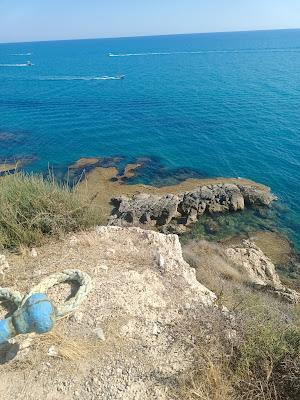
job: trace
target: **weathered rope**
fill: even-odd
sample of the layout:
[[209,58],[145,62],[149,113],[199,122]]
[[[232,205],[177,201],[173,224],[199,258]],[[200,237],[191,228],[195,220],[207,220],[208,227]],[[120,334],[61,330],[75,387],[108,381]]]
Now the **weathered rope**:
[[34,287],[32,289],[27,295],[23,296],[18,291],[13,291],[7,288],[0,288],[0,299],[8,301],[15,304],[18,309],[25,304],[26,300],[34,294],[41,293],[45,293],[52,287],[65,282],[76,282],[79,284],[79,288],[75,295],[67,301],[56,308],[56,317],[62,317],[76,310],[85,299],[91,290],[93,286],[91,277],[86,273],[79,270],[71,269],[58,273],[54,274],[46,278]]
[[[22,334],[26,334],[34,332],[40,334],[48,332],[53,328],[57,319],[75,311],[86,297],[92,288],[92,281],[89,275],[79,270],[66,270],[62,272],[52,275],[45,279],[33,288],[27,295],[23,296],[19,293],[6,288],[0,288],[0,299],[13,303],[16,307],[16,311],[10,316],[5,319],[0,320],[0,345],[8,341],[15,336]],[[52,287],[68,281],[74,281],[79,284],[79,288],[74,296],[56,308],[45,293]]]
[[15,291],[10,290],[12,289],[6,288],[1,288],[0,286],[0,301],[2,300],[7,301],[16,305],[16,309],[17,307],[18,309],[22,302],[22,296],[19,292]]
[[58,273],[54,274],[48,277],[43,280],[31,290],[27,296],[22,300],[22,306],[26,301],[32,294],[41,293],[45,293],[52,287],[62,283],[70,281],[77,282],[80,286],[76,294],[67,301],[63,303],[56,308],[56,317],[62,317],[76,310],[79,306],[84,300],[92,289],[93,286],[91,277],[87,274],[79,270],[71,269]]

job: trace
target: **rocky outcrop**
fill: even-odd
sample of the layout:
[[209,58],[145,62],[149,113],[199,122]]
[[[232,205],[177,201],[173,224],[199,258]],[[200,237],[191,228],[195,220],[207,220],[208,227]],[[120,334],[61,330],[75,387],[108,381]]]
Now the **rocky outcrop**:
[[[195,338],[201,331],[205,338],[212,334],[213,328],[209,318],[217,310],[212,306],[217,296],[196,280],[195,270],[184,261],[178,236],[161,234],[136,228],[100,227],[93,231],[66,238],[63,242],[53,243],[39,249],[37,257],[29,255],[27,259],[18,259],[14,255],[14,269],[11,273],[13,277],[18,276],[15,289],[21,289],[26,292],[45,275],[68,268],[80,268],[92,277],[94,288],[76,313],[57,322],[54,335],[33,338],[31,345],[20,359],[12,360],[8,364],[0,365],[0,398],[11,400],[23,398],[57,400],[75,399],[130,400],[174,400],[173,391],[181,374],[188,373],[196,361]],[[60,285],[48,293],[56,305],[68,296],[68,285]],[[64,354],[72,355],[78,351],[86,355],[74,360],[74,366],[70,359],[64,360]],[[11,281],[9,269],[7,279]]]
[[248,240],[244,240],[241,245],[234,246],[226,249],[226,254],[231,261],[239,268],[243,269],[250,283],[257,289],[266,291],[291,303],[297,303],[300,299],[299,294],[295,291],[285,287],[281,282],[274,265],[268,257],[252,242]]
[[[85,400],[170,400],[186,398],[175,393],[183,378],[190,375],[192,369],[205,367],[206,355],[199,354],[199,342],[202,350],[211,349],[216,343],[215,332],[221,329],[222,341],[227,342],[230,350],[237,337],[237,318],[225,308],[218,308],[215,294],[198,281],[194,269],[183,259],[181,246],[178,237],[138,228],[129,228],[101,226],[89,232],[83,232],[43,246],[36,252],[25,253],[20,256],[13,254],[0,258],[5,271],[4,286],[10,285],[14,289],[27,293],[41,278],[64,269],[79,268],[92,276],[94,288],[75,313],[58,321],[53,333],[40,336],[19,336],[4,353],[0,347],[0,398],[11,400],[25,399],[68,400],[80,399]],[[232,262],[246,271],[250,281],[263,289],[285,298],[291,298],[292,293],[281,285],[273,265],[256,246],[249,242],[227,248],[227,256]],[[49,296],[56,305],[68,298],[75,288],[67,285],[59,285],[47,291]],[[214,245],[210,251],[217,256],[211,266],[220,270],[223,266],[219,261],[225,256],[223,247]],[[207,258],[203,262],[207,269]]]
[[224,184],[210,185],[200,187],[194,191],[182,193],[177,195],[173,194],[161,195],[139,194],[135,195],[131,198],[125,197],[113,198],[112,203],[115,207],[112,215],[109,221],[110,225],[124,226],[139,225],[145,225],[161,227],[166,227],[173,221],[180,225],[188,225],[196,221],[205,213],[218,213],[243,210],[246,206],[268,206],[275,198],[268,188],[260,188],[252,186],[240,185],[225,183]]

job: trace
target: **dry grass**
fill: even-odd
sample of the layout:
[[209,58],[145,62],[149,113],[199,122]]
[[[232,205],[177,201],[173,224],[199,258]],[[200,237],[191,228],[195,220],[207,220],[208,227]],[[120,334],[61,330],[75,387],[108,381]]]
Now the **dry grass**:
[[199,341],[194,348],[199,362],[185,381],[179,398],[189,400],[298,400],[300,396],[300,307],[280,302],[266,294],[253,291],[248,286],[246,280],[241,272],[232,270],[232,266],[220,246],[202,241],[196,241],[184,246],[184,257],[196,269],[198,279],[208,287],[219,294],[219,302],[225,305],[234,311],[235,319],[233,324],[236,337],[231,343],[224,341],[225,332],[224,319],[222,329],[222,317],[218,323],[214,321],[214,340],[210,345]]
[[194,374],[186,384],[186,391],[184,395],[186,400],[234,400],[233,393],[232,382],[230,381],[228,371],[226,371],[223,363],[221,361],[218,365],[214,360],[208,360],[197,372],[197,374]]
[[87,228],[100,223],[102,219],[99,210],[94,207],[92,203],[85,198],[83,194],[78,194],[76,189],[71,189],[66,185],[59,185],[53,178],[45,179],[41,176],[19,173],[12,175],[7,175],[0,178],[0,247],[9,248],[16,248],[22,246],[26,246],[39,245],[44,242],[47,237],[58,237],[62,234]]
[[194,268],[196,269],[197,279],[203,284],[216,293],[220,292],[221,289],[226,281],[233,281],[239,283],[247,283],[247,278],[244,272],[233,265],[226,255],[223,249],[219,245],[203,240],[193,241],[183,246],[183,252],[185,260]]
[[69,335],[63,335],[55,330],[51,332],[40,336],[35,336],[35,344],[39,350],[43,349],[42,353],[46,355],[50,348],[53,347],[57,353],[56,357],[61,358],[68,361],[76,361],[89,358],[97,349],[96,343],[90,340],[84,340],[81,338],[75,338]]

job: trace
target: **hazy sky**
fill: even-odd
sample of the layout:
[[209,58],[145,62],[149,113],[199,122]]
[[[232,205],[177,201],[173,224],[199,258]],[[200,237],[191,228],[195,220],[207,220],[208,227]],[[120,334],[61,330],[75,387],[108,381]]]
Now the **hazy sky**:
[[106,0],[0,0],[0,42],[82,38],[91,38],[184,33],[267,29],[300,28],[300,0]]

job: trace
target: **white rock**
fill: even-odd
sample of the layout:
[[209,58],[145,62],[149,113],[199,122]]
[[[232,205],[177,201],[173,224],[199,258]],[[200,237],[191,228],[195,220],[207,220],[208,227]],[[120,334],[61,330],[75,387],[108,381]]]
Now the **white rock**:
[[51,346],[48,350],[48,356],[53,357],[58,357],[58,351],[56,347],[55,346]]
[[154,336],[158,336],[161,331],[160,327],[156,324],[153,325],[152,333]]
[[107,265],[105,264],[100,264],[98,265],[97,266],[95,272],[99,272],[101,270],[105,272],[108,272],[108,268],[109,269]]
[[34,248],[33,247],[30,253],[31,257],[35,258],[38,257],[38,253],[36,249]]
[[226,333],[226,336],[229,341],[233,341],[237,339],[237,331],[233,329],[232,330],[228,330]]
[[106,339],[103,329],[100,327],[98,327],[96,328],[92,331],[96,334],[97,338],[103,341],[107,340]]
[[159,253],[157,255],[157,262],[160,269],[163,270],[165,267],[165,260],[163,256]]

